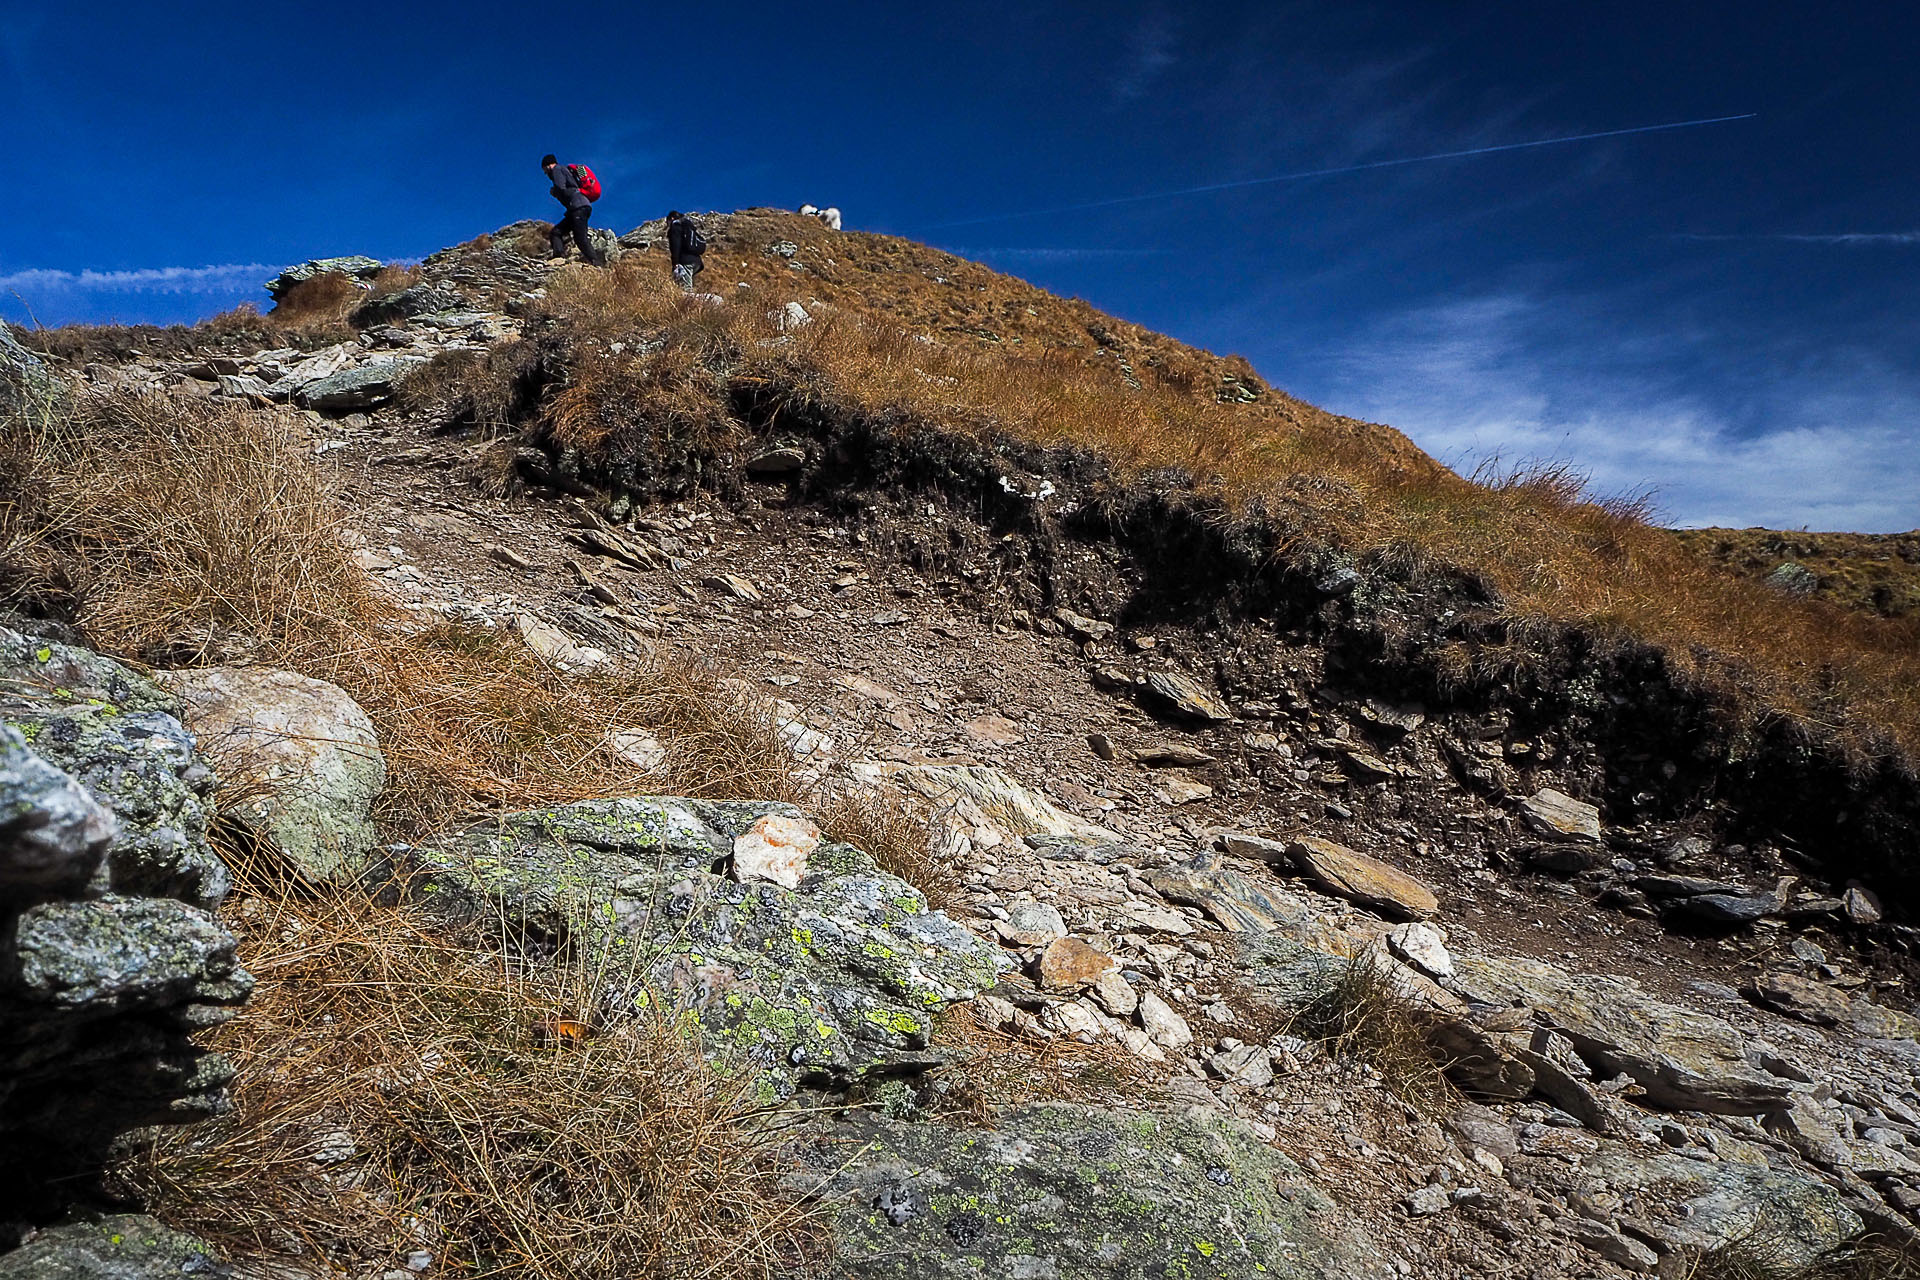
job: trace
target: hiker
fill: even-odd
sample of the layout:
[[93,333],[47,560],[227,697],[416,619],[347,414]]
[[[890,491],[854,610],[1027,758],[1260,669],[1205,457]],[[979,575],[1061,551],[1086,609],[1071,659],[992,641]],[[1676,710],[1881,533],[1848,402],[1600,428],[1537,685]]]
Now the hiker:
[[691,218],[679,211],[671,211],[667,217],[666,232],[673,277],[684,290],[691,292],[695,278],[704,268],[703,255],[707,246],[705,238]]
[[597,266],[605,266],[604,262],[594,250],[588,230],[593,201],[599,194],[598,182],[584,166],[561,165],[553,154],[547,154],[542,161],[542,168],[552,183],[551,193],[565,208],[564,216],[555,223],[550,234],[551,257],[565,257],[568,233],[579,248],[583,260]]

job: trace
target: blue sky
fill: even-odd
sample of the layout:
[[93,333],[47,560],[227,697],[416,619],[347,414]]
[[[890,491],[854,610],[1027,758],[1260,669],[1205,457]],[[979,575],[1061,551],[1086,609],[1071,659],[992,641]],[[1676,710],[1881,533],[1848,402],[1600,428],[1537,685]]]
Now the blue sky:
[[[0,187],[0,314],[11,320],[189,320],[253,297],[272,266],[332,252],[407,259],[551,206],[535,162],[548,149],[593,163],[608,187],[595,221],[621,230],[667,209],[835,203],[853,226],[926,239],[1211,349],[1244,354],[1275,383],[1330,409],[1397,425],[1446,462],[1572,460],[1602,493],[1650,489],[1670,521],[1889,531],[1920,526],[1920,156],[1914,143],[1920,10],[1885,0],[1862,3],[1326,3],[730,4],[414,4],[373,10],[330,4],[60,5],[0,0],[0,136],[12,173]],[[1745,120],[1176,195],[1161,193],[1457,151],[1748,113]],[[1135,196],[1159,197],[1064,212],[1035,212]]]

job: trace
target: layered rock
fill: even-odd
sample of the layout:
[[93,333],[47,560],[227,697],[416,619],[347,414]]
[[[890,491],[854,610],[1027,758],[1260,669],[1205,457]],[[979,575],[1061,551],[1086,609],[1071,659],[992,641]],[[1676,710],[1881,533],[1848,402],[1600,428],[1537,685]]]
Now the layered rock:
[[87,651],[0,630],[0,871],[0,1197],[10,1219],[43,1217],[82,1187],[115,1138],[136,1126],[192,1120],[223,1109],[229,1064],[191,1043],[191,1032],[224,1020],[249,991],[252,979],[236,964],[233,940],[209,913],[228,889],[226,870],[205,840],[212,775],[198,755],[172,698],[142,676]]

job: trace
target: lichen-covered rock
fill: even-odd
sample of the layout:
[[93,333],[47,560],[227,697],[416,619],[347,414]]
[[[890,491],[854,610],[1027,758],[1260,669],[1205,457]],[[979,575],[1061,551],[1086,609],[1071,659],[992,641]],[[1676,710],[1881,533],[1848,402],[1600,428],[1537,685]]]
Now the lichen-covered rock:
[[6,324],[0,322],[0,414],[27,412],[50,405],[57,397],[59,384],[40,359],[16,340]]
[[1205,1109],[1167,1115],[1051,1104],[1000,1115],[993,1129],[956,1129],[861,1115],[814,1141],[806,1160],[831,1176],[823,1195],[841,1204],[835,1218],[837,1274],[860,1280],[941,1280],[989,1276],[1057,1280],[1088,1276],[1119,1280],[1272,1277],[1276,1280],[1370,1280],[1392,1274],[1379,1254],[1348,1226],[1345,1214],[1298,1166],[1259,1140],[1242,1122]]
[[343,690],[326,682],[271,668],[208,668],[159,672],[154,679],[183,699],[187,722],[205,752],[217,762],[223,774],[247,779],[256,794],[227,814],[310,879],[327,883],[360,873],[377,841],[370,808],[386,784],[385,762],[371,718]]
[[0,1255],[0,1280],[178,1280],[182,1276],[212,1280],[231,1275],[207,1242],[168,1228],[145,1215],[118,1214],[65,1224],[42,1231],[19,1249]]
[[0,725],[0,898],[8,899],[80,888],[88,882],[119,830],[112,814],[91,797],[79,783],[29,749],[21,732],[11,725]]
[[1761,1240],[1777,1256],[1783,1273],[1807,1266],[1822,1254],[1858,1236],[1865,1225],[1834,1190],[1815,1178],[1733,1160],[1702,1162],[1674,1156],[1642,1156],[1611,1146],[1585,1160],[1585,1168],[1619,1190],[1646,1193],[1648,1200],[1668,1210],[1653,1226],[1656,1237],[1669,1249],[1714,1250],[1746,1240]]
[[324,412],[341,412],[375,407],[391,399],[401,376],[422,362],[412,357],[372,361],[322,378],[295,392],[294,398],[302,406]]
[[234,941],[206,911],[227,891],[227,871],[204,839],[212,778],[169,696],[128,668],[81,649],[0,630],[0,859],[0,1203],[8,1220],[45,1219],[83,1188],[117,1137],[139,1126],[201,1118],[222,1109],[231,1070],[225,1060],[192,1044],[190,1033],[221,1021],[247,995],[252,980],[235,964]]
[[904,881],[879,871],[865,853],[845,844],[823,843],[812,851],[797,889],[766,883],[743,884],[723,873],[738,838],[768,815],[799,819],[791,805],[639,797],[524,812],[410,852],[404,880],[408,893],[456,919],[506,920],[538,937],[584,941],[617,958],[607,985],[610,1017],[659,1002],[693,1013],[715,1056],[745,1056],[773,1094],[789,1094],[800,1082],[847,1079],[875,1069],[926,1062],[934,1016],[949,1003],[973,998],[1010,965],[1003,955],[942,913],[930,911],[923,896]]
[[11,724],[36,754],[69,775],[115,815],[121,835],[92,877],[94,892],[174,897],[208,908],[218,905],[231,885],[227,870],[206,842],[215,777],[197,752],[195,741],[181,723],[179,701],[151,681],[97,653],[0,629],[0,722]]

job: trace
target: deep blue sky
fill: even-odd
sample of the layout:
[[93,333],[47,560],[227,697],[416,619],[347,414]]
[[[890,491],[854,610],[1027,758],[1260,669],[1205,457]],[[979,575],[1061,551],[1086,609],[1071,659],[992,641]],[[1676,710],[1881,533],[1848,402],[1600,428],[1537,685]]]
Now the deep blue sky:
[[[348,251],[406,259],[551,207],[536,161],[548,149],[593,163],[609,188],[595,221],[621,230],[667,209],[836,203],[852,226],[926,239],[1206,347],[1244,354],[1275,383],[1331,409],[1395,424],[1446,461],[1571,459],[1605,492],[1651,488],[1671,521],[1889,530],[1920,527],[1920,77],[1920,6],[1883,0],[1847,4],[1512,0],[1477,3],[1257,3],[771,4],[48,4],[0,1],[0,316],[41,321],[190,319],[259,295],[260,265]],[[1756,119],[965,225],[972,218],[1481,147],[1745,113]]]

